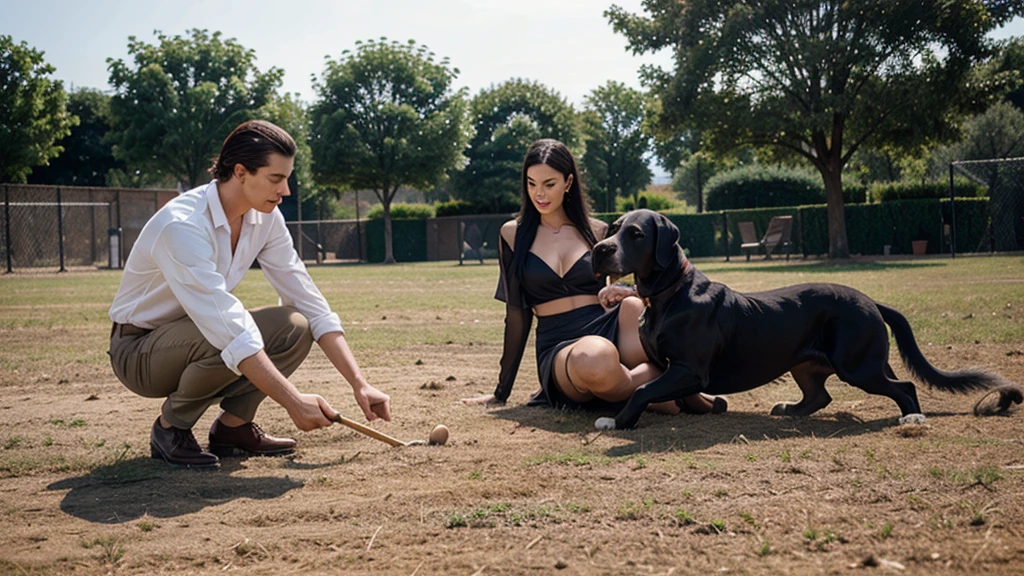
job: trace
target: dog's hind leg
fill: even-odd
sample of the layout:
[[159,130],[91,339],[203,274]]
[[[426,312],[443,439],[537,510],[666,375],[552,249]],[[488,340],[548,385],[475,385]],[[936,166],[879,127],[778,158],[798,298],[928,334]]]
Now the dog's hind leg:
[[914,384],[910,382],[887,377],[885,374],[879,374],[875,377],[865,380],[852,381],[848,382],[870,394],[886,396],[896,402],[901,411],[900,424],[915,423],[924,423],[925,417],[921,411]]
[[827,362],[809,361],[793,367],[790,372],[796,381],[803,394],[801,401],[795,404],[783,402],[777,404],[772,407],[770,414],[774,416],[791,416],[798,417],[807,416],[827,406],[832,400],[824,385],[827,378],[835,372]]

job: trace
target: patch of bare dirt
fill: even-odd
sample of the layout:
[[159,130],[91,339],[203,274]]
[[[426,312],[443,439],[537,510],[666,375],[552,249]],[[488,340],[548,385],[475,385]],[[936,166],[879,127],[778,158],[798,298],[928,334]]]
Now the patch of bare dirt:
[[[298,435],[300,450],[292,458],[227,459],[218,472],[173,469],[148,457],[148,433],[160,401],[140,398],[121,388],[102,361],[3,374],[0,420],[0,573],[7,574],[541,574],[830,574],[837,573],[1020,574],[1024,568],[1024,428],[1019,406],[1002,416],[977,419],[970,412],[980,394],[956,396],[918,387],[927,424],[909,428],[897,426],[898,409],[890,400],[866,395],[834,380],[829,383],[835,402],[812,418],[797,420],[768,417],[772,403],[798,398],[796,386],[788,380],[729,398],[729,413],[718,416],[643,416],[637,430],[599,433],[592,428],[595,415],[524,407],[535,369],[529,353],[509,405],[499,408],[465,407],[458,398],[492,390],[499,347],[455,343],[405,348],[365,363],[368,379],[392,395],[396,421],[373,426],[401,439],[423,439],[440,422],[452,429],[447,445],[393,448],[341,426]],[[1024,382],[1024,358],[1019,344],[926,349],[925,354],[939,367],[985,364],[1017,382]],[[321,392],[349,417],[358,418],[348,389],[317,351],[293,378],[301,389]],[[267,401],[257,417],[269,433],[290,435],[294,429],[283,409]],[[196,428],[201,443],[216,411],[211,409]]]

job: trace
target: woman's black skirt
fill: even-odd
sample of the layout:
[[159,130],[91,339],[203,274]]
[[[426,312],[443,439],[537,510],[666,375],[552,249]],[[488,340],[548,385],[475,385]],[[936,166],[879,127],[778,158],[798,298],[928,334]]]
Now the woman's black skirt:
[[559,314],[549,316],[539,317],[535,336],[537,367],[541,389],[527,404],[533,406],[539,405],[560,408],[583,408],[597,410],[616,410],[622,403],[611,403],[599,399],[595,399],[581,404],[566,397],[559,388],[553,372],[554,358],[561,349],[572,344],[582,337],[590,335],[601,336],[616,344],[618,328],[618,306],[606,311],[602,306],[594,304]]

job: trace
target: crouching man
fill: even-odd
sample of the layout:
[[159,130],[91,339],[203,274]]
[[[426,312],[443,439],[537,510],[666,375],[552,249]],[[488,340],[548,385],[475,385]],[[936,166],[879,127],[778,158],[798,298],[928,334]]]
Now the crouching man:
[[[175,465],[215,468],[221,455],[282,455],[294,452],[295,440],[271,437],[253,422],[258,406],[268,396],[284,408],[300,431],[329,426],[337,413],[321,395],[301,393],[288,379],[306,357],[314,340],[350,386],[367,420],[390,419],[389,396],[367,384],[346,342],[340,321],[316,287],[296,253],[278,205],[290,193],[287,180],[293,169],[296,145],[287,132],[268,122],[256,120],[242,123],[227,137],[211,171],[214,181],[179,196],[160,209],[145,225],[127,260],[122,280],[109,312],[113,324],[109,352],[114,373],[127,388],[140,396],[166,399],[151,431],[151,455]],[[232,292],[256,260],[284,305],[248,311]],[[202,450],[191,430],[209,406],[218,402],[222,410],[209,431],[209,450]]]

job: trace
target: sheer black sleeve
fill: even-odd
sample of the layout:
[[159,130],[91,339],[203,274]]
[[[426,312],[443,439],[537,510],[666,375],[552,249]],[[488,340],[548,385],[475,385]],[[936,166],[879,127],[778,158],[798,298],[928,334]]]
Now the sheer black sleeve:
[[512,272],[513,252],[503,237],[499,240],[500,275],[495,298],[506,303],[506,312],[503,351],[501,356],[498,384],[494,393],[496,399],[505,402],[512,390],[525,349],[532,325],[533,317],[532,308],[526,304],[520,283]]

